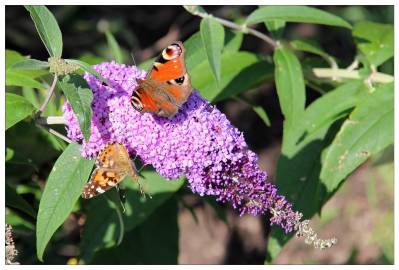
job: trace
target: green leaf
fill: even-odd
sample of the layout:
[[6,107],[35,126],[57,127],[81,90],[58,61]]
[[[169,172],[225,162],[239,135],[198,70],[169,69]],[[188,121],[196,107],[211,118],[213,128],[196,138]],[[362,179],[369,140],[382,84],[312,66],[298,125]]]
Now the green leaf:
[[366,57],[371,64],[378,66],[382,64],[389,59],[394,56],[394,29],[393,25],[386,24],[382,24],[366,21],[361,21],[354,26],[352,33],[358,48]]
[[271,126],[270,119],[268,117],[267,113],[263,107],[261,106],[252,106],[252,108],[263,121],[264,122],[266,126],[270,127]]
[[380,151],[394,142],[394,92],[393,83],[379,86],[374,92],[367,96],[363,102],[359,104],[344,123],[336,137],[326,153],[320,176],[322,183],[325,187],[327,192],[331,192],[335,190],[344,179],[354,170],[371,156]]
[[[321,202],[325,202],[326,194],[321,193],[320,184],[320,175],[322,155],[323,151],[331,142],[338,131],[341,124],[340,118],[346,115],[364,97],[366,88],[362,82],[350,82],[335,89],[324,95],[309,105],[298,125],[295,125],[294,128],[284,129],[282,151],[277,164],[276,177],[276,184],[280,194],[285,196],[294,205],[296,210],[300,211],[304,214],[304,218],[310,218],[320,210],[322,206]],[[270,263],[278,254],[286,242],[291,238],[292,234],[288,235],[283,232],[280,228],[273,227],[270,239],[268,243],[268,256],[266,262]]]
[[277,48],[274,53],[275,73],[275,81],[281,109],[285,119],[285,125],[289,126],[294,123],[298,123],[301,118],[304,111],[306,94],[305,96],[305,87],[301,65],[295,54],[286,48]]
[[191,76],[193,75],[193,71],[196,67],[204,62],[206,62],[207,56],[202,42],[201,33],[197,32],[189,37],[184,43],[184,47],[186,48],[185,61],[186,67],[188,72]]
[[152,170],[150,171],[143,171],[140,176],[140,180],[145,189],[146,193],[150,194],[152,198],[143,198],[138,190],[135,182],[129,176],[121,183],[129,188],[126,189],[126,200],[124,218],[125,230],[131,230],[140,224],[150,216],[153,212],[176,192],[184,183],[184,179],[168,181]]
[[223,48],[224,42],[224,30],[223,26],[212,17],[207,17],[201,20],[200,29],[202,41],[207,57],[209,63],[214,77],[219,85],[221,78],[221,53]]
[[65,59],[66,62],[72,64],[78,65],[82,70],[95,76],[102,81],[107,84],[108,84],[108,81],[102,76],[101,76],[99,72],[93,68],[92,67],[91,65],[85,62],[79,60],[73,59]]
[[56,20],[52,13],[44,6],[24,6],[30,13],[30,15],[34,23],[39,35],[47,50],[50,56],[60,58],[62,55],[62,46],[63,48],[62,35],[60,29]]
[[[87,211],[87,221],[84,228],[82,239],[80,243],[80,247],[81,253],[80,258],[86,262],[90,260],[96,251],[105,248],[110,248],[121,243],[124,233],[124,225],[121,212],[119,211],[118,207],[105,196],[98,196],[89,200],[89,205]],[[108,192],[116,192],[114,189]],[[98,212],[100,208],[102,212]]]
[[243,33],[241,32],[233,31],[229,29],[225,29],[225,39],[224,43],[225,43],[223,50],[223,52],[235,52],[239,51],[240,48],[243,40]]
[[36,212],[28,202],[24,199],[16,192],[14,188],[12,188],[6,181],[5,186],[5,200],[6,206],[15,208],[20,210],[34,218],[36,218]]
[[270,127],[271,123],[266,111],[262,106],[254,104],[254,103],[247,99],[243,97],[241,97],[236,99],[243,102],[251,107],[256,114],[260,117],[265,124],[266,126]]
[[[5,65],[6,71],[10,71],[15,72],[15,70],[10,70],[11,66],[12,66],[18,62],[28,60],[30,60],[26,57],[25,57],[18,52],[16,51],[6,49],[5,58]],[[36,70],[28,69],[19,69],[18,72],[19,75],[24,75],[30,77],[31,79],[42,76],[43,75],[48,74],[48,70],[42,69],[34,69]]]
[[343,27],[351,29],[351,25],[343,19],[332,14],[318,9],[305,6],[264,6],[258,8],[252,13],[247,17],[246,23],[248,25],[252,25],[261,22],[275,20],[282,20],[288,22],[298,22],[319,24],[335,26],[339,27]]
[[61,81],[57,82],[64,93],[72,108],[79,122],[80,129],[84,135],[86,141],[88,141],[90,137],[91,121],[92,113],[91,104],[93,97],[93,95],[86,81],[80,76],[75,74],[65,76]]
[[56,161],[49,176],[40,202],[37,220],[36,242],[38,259],[42,261],[45,248],[50,239],[59,226],[62,224],[71,212],[81,193],[85,184],[89,177],[95,160],[88,160],[82,157],[80,153],[80,146],[75,143],[71,143]]
[[201,6],[197,5],[184,5],[183,7],[190,13],[194,15],[197,15],[198,13],[207,14],[206,12]]
[[41,89],[45,89],[44,85],[28,76],[24,75],[17,71],[6,70],[6,86],[12,86],[27,87]]
[[34,59],[25,59],[27,60],[22,60],[17,62],[10,66],[10,69],[16,69],[14,70],[22,69],[22,70],[26,69],[30,70],[29,69],[37,70],[35,69],[45,69],[49,67],[49,66],[48,62],[46,62]]
[[12,148],[6,147],[5,160],[6,162],[12,159],[14,155],[14,150]]
[[6,49],[5,56],[5,68],[6,70],[14,64],[20,61],[27,59],[23,56],[18,52],[13,50]]
[[121,64],[124,63],[124,58],[120,47],[112,33],[108,30],[106,30],[105,33],[109,48],[116,62],[121,63]]
[[120,246],[97,252],[94,259],[88,263],[93,264],[178,264],[179,244],[178,209],[176,199],[171,197],[160,206],[157,210],[153,212],[147,220],[133,230],[127,232]]
[[205,61],[195,67],[190,74],[193,87],[199,90],[203,97],[209,100],[219,101],[238,94],[248,89],[259,85],[260,83],[273,77],[273,69],[272,65],[264,61],[259,61],[257,55],[247,52],[230,52],[223,54],[221,59],[222,65],[221,76],[221,80],[218,86],[213,76],[207,61]]
[[[189,74],[191,75],[194,69],[199,65],[207,61],[207,57],[202,41],[201,34],[200,32],[196,32],[187,39],[184,43],[186,49],[185,60],[186,67]],[[225,36],[223,53],[234,52],[238,50],[241,45],[242,41],[241,33],[236,33],[232,31],[226,29],[226,34]],[[209,69],[209,62],[208,67]]]
[[320,56],[327,60],[328,59],[331,57],[325,52],[323,50],[317,42],[313,40],[294,40],[290,42],[290,44],[293,48],[297,50],[315,54]]
[[26,218],[20,215],[11,209],[5,207],[5,223],[10,225],[13,226],[14,229],[18,228],[22,228],[25,230],[29,230],[34,231],[35,227],[34,223],[29,219]]
[[285,25],[287,23],[283,20],[278,19],[274,20],[264,21],[266,27],[271,34],[274,39],[281,39],[283,34]]
[[355,106],[368,91],[366,85],[361,81],[352,81],[344,84],[315,100],[306,110],[306,116],[302,122],[307,136],[320,129],[330,125],[337,120],[346,116],[349,114],[349,110]]
[[37,110],[40,106],[39,101],[37,95],[35,91],[29,88],[25,87],[23,87],[22,90],[22,94],[25,99],[27,99]]
[[6,93],[6,98],[5,102],[6,108],[6,130],[14,125],[20,121],[31,115],[35,108],[34,108],[32,104],[27,101],[24,97],[10,93]]

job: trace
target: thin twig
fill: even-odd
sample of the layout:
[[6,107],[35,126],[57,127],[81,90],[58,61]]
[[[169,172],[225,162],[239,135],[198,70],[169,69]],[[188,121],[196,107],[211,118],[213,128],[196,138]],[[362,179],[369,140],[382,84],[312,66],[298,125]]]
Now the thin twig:
[[69,143],[72,143],[72,141],[68,138],[62,134],[51,128],[48,128],[48,131],[52,134],[60,138]]
[[41,117],[37,118],[36,122],[41,125],[49,125],[62,124],[66,124],[66,122],[63,116],[50,116],[46,117]]
[[39,116],[43,113],[47,106],[54,92],[56,83],[58,79],[58,77],[55,73],[54,78],[52,84],[48,91],[45,99],[43,103],[39,109],[37,115]]
[[202,18],[205,18],[211,16],[217,21],[221,24],[225,26],[239,31],[248,34],[250,34],[257,37],[261,39],[267,43],[274,48],[278,46],[276,42],[273,39],[266,35],[252,28],[248,27],[244,24],[245,25],[240,25],[230,21],[210,15],[206,13],[199,12],[195,12],[191,14],[193,14],[198,16]]
[[71,143],[72,141],[68,138],[62,134],[55,130],[45,125],[39,125],[48,131],[50,133],[54,135],[67,142],[67,143]]

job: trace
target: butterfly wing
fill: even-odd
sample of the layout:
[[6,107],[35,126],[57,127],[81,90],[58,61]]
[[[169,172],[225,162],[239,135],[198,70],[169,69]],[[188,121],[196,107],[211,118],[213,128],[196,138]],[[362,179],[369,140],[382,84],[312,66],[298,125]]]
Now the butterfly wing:
[[161,116],[172,117],[176,114],[179,109],[187,100],[192,91],[192,88],[189,76],[186,70],[184,59],[185,50],[181,42],[174,42],[162,51],[161,55],[156,59],[150,71],[147,76],[146,80],[139,81],[139,86],[132,96],[131,102],[134,108],[141,112],[151,112]]
[[131,161],[126,147],[123,144],[113,143],[105,146],[103,150],[98,154],[96,161],[96,168],[91,175],[89,182],[85,186],[82,195],[83,198],[88,199],[103,193],[115,186],[123,180],[128,175],[138,182],[138,178],[136,169],[134,165]]
[[96,168],[93,172],[91,176],[90,181],[86,184],[82,193],[82,197],[85,199],[88,199],[103,193],[115,186],[124,178],[120,174],[117,170],[113,169]]

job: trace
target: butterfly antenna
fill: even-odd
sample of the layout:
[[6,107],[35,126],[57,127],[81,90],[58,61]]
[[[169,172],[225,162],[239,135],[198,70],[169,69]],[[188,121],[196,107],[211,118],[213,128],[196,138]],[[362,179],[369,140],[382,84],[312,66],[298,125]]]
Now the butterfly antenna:
[[137,64],[136,64],[133,52],[130,53],[130,54],[132,58],[134,65],[137,66]]

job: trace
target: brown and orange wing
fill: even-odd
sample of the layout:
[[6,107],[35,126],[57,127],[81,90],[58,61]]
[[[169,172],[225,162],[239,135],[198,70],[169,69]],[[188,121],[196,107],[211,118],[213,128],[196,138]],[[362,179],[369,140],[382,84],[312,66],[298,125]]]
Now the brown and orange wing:
[[141,190],[141,186],[138,180],[138,176],[136,168],[131,160],[128,152],[126,148],[123,144],[115,143],[111,143],[106,145],[97,157],[96,162],[97,168],[92,172],[89,182],[85,186],[82,195],[83,198],[88,199],[103,193],[120,183],[128,175],[132,177],[137,183]]
[[145,80],[138,80],[139,85],[136,91],[132,94],[131,101],[132,106],[137,110],[141,112],[149,112],[166,117],[172,117],[177,113],[179,109],[187,100],[189,95],[191,94],[192,88],[189,76],[186,71],[184,60],[184,56],[185,50],[182,43],[179,41],[173,43],[163,50],[159,56],[155,61]]
[[90,180],[85,186],[81,195],[84,199],[88,199],[96,196],[105,192],[111,188],[116,186],[124,177],[121,176],[118,171],[112,169],[96,168],[93,172],[91,176]]
[[[173,43],[162,51],[162,52],[156,60],[146,79],[149,81],[155,81],[162,86],[155,89],[161,91],[169,96],[173,103],[179,107],[186,101],[192,90],[190,78],[187,72],[184,59],[185,53],[185,49],[182,42],[178,41]],[[159,96],[159,93],[155,94]]]
[[147,79],[150,79],[162,82],[164,82],[182,77],[186,73],[186,69],[184,59],[185,49],[181,41],[176,41],[163,50],[161,54],[157,58],[154,63],[150,71],[147,76]]

